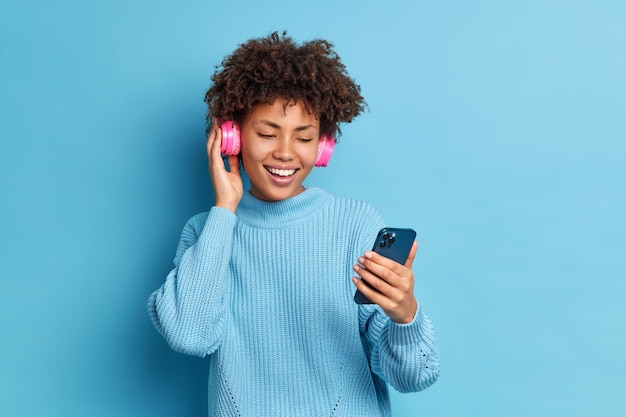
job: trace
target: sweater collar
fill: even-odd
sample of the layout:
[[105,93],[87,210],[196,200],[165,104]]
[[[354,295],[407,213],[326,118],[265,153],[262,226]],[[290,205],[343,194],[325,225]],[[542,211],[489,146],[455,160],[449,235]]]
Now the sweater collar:
[[245,191],[237,210],[237,216],[239,220],[256,227],[267,228],[280,228],[292,223],[302,221],[319,210],[331,199],[331,195],[322,189],[314,188],[307,188],[299,194],[293,197],[283,200],[275,202],[269,202],[258,199],[251,195],[249,191]]

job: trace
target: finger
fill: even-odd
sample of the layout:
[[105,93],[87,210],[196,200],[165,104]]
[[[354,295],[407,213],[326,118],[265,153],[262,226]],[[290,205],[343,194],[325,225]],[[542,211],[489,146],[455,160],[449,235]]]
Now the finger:
[[207,154],[208,158],[209,168],[211,168],[211,166],[215,164],[215,149],[214,151],[217,134],[217,128],[213,127],[207,139],[207,145],[206,143],[207,150]]
[[207,149],[207,153],[211,153],[212,146],[216,138],[217,133],[218,125],[215,118],[213,118],[211,129],[207,137],[207,144],[206,142]]
[[235,155],[230,155],[229,157],[228,155],[228,160],[230,172],[239,176],[240,176],[239,156]]
[[409,268],[407,269],[412,269],[412,265],[415,258],[418,247],[418,245],[417,241],[414,241],[406,261],[405,263],[405,267]]
[[392,295],[393,291],[395,290],[394,286],[390,284],[387,280],[378,276],[367,269],[359,265],[354,265],[353,270],[366,282],[372,287],[379,292],[388,296]]
[[368,271],[387,282],[393,286],[397,286],[402,279],[402,274],[406,274],[406,268],[402,265],[389,259],[379,255],[376,257],[369,257],[370,253],[366,252],[364,256],[358,259],[359,263]]
[[216,167],[220,167],[225,168],[224,161],[221,154],[221,150],[222,132],[221,128],[216,127],[214,136],[213,136],[211,145],[210,146],[210,159],[212,164],[215,164]]
[[364,280],[357,277],[352,277],[353,283],[358,290],[373,303],[377,305],[386,310],[393,308],[397,303],[393,301],[385,294],[373,289],[366,285]]
[[374,304],[380,305],[380,303],[384,303],[385,297],[382,293],[373,289],[367,285],[364,279],[354,276],[352,278],[353,283],[358,290],[360,292],[366,297]]
[[403,265],[374,251],[366,251],[363,256],[371,263],[376,264],[395,271],[399,271],[403,266]]

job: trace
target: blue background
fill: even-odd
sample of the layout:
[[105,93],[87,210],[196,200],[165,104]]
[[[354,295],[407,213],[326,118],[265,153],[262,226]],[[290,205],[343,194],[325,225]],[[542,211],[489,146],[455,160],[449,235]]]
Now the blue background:
[[395,416],[625,416],[626,412],[625,235],[626,5],[619,1],[399,1],[372,2],[332,1],[136,1],[8,0],[0,5],[0,248],[2,279],[0,294],[0,414],[4,416],[201,416],[206,414],[206,361],[172,352],[150,324],[144,305],[148,294],[159,286],[169,270],[181,228],[190,215],[210,208],[212,193],[206,167],[203,96],[215,66],[242,41],[285,29],[299,41],[319,37],[331,40],[366,97],[371,110],[346,127],[329,168],[315,170],[307,184],[374,203],[391,225],[416,228],[420,245],[415,267],[418,296],[436,326],[441,345],[442,375],[438,384],[420,394],[392,394]]

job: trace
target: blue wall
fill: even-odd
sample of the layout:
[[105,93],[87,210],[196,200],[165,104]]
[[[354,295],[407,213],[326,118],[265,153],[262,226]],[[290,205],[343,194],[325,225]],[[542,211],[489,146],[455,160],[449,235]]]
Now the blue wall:
[[391,225],[415,227],[421,245],[415,267],[418,296],[436,325],[441,344],[442,378],[425,393],[393,396],[395,416],[625,416],[626,365],[625,167],[626,157],[626,5],[617,1],[476,1],[294,2],[127,1],[13,0],[0,5],[0,256],[2,273],[0,295],[0,416],[203,416],[206,409],[206,361],[172,352],[152,328],[145,311],[145,299],[168,273],[179,234],[186,218],[211,206],[212,193],[206,168],[203,94],[214,66],[243,40],[286,28],[299,41],[321,36],[333,41],[369,103],[371,110],[346,128],[329,168],[315,171],[307,183],[375,204]]

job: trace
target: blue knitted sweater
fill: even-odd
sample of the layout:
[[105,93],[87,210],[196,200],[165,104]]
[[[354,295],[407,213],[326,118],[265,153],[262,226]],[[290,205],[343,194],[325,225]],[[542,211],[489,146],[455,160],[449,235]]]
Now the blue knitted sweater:
[[439,353],[432,326],[420,306],[413,321],[408,324],[396,324],[377,306],[355,304],[352,266],[365,251],[369,250],[383,221],[372,207],[364,203],[334,196],[320,189],[309,188],[297,196],[278,202],[263,202],[245,192],[236,213],[217,207],[192,217],[184,227],[171,271],[162,286],[149,297],[148,310],[154,325],[173,349],[187,354],[210,357],[209,388],[209,416],[272,416],[331,416],[378,417],[391,415],[387,383],[402,392],[420,391],[433,384],[439,376]]

